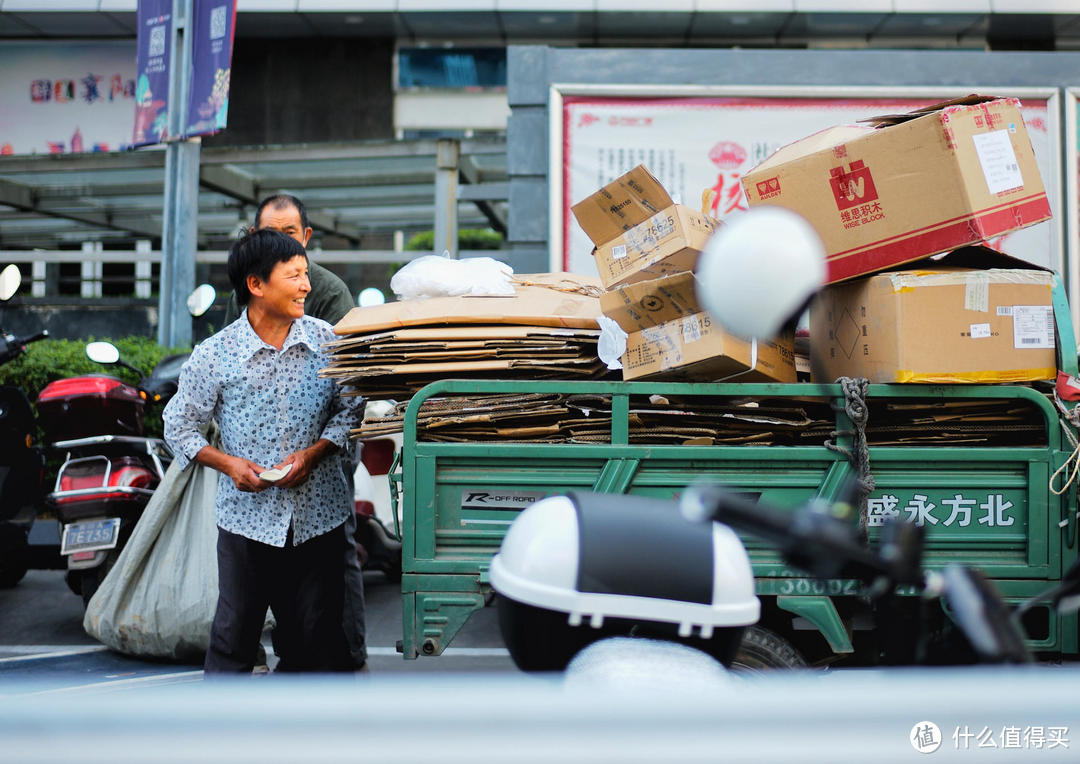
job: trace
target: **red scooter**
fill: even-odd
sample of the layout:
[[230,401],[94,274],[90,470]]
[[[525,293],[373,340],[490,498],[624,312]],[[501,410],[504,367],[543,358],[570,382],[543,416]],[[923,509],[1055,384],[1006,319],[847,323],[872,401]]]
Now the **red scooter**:
[[[46,496],[46,504],[53,510],[61,526],[61,555],[67,560],[67,585],[87,603],[114,564],[173,456],[162,439],[144,436],[143,411],[146,403],[163,404],[176,390],[176,378],[186,354],[167,358],[135,386],[109,375],[88,375],[58,380],[44,387],[37,400],[38,417],[50,449],[64,453],[64,461],[58,473],[54,491]],[[90,343],[86,355],[101,363],[112,363],[142,373],[120,359],[116,348],[108,343]]]

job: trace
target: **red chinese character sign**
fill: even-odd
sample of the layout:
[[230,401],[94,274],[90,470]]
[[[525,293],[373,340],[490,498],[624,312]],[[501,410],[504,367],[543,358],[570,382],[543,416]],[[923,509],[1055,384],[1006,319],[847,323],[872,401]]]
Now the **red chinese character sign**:
[[[709,214],[721,219],[748,208],[741,186],[742,175],[781,147],[829,127],[883,114],[906,112],[950,97],[889,98],[815,97],[700,97],[666,98],[576,95],[568,85],[562,99],[561,139],[552,143],[563,155],[552,164],[561,171],[559,207],[552,211],[560,222],[552,241],[552,268],[587,274],[597,273],[591,257],[592,244],[570,213],[571,206],[638,164],[645,164],[676,201],[697,208],[704,191],[711,190]],[[996,238],[991,245],[1012,255],[1060,270],[1054,220]],[[1025,121],[1051,203],[1056,209],[1058,192],[1052,172],[1054,149],[1050,134],[1047,98],[1022,98]],[[874,189],[864,168],[844,165],[833,180],[832,192],[850,215],[872,213]]]
[[168,96],[172,33],[172,0],[139,0],[137,14],[137,33],[135,111],[132,143],[137,146],[160,142],[168,136]]

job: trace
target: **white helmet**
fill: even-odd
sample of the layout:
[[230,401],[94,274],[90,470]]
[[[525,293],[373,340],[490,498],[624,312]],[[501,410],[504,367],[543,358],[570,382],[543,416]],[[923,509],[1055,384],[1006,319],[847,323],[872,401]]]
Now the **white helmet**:
[[814,228],[799,215],[787,209],[773,206],[757,207],[729,219],[708,241],[697,265],[698,299],[725,330],[744,338],[773,338],[785,322],[795,317],[824,283],[826,271],[824,246]]

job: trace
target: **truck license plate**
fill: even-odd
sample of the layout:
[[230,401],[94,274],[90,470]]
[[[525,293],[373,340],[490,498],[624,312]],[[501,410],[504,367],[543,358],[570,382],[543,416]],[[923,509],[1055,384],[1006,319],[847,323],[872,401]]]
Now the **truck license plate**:
[[93,551],[113,548],[117,545],[120,522],[120,518],[114,517],[68,524],[64,526],[61,544],[61,555],[68,555],[76,552]]

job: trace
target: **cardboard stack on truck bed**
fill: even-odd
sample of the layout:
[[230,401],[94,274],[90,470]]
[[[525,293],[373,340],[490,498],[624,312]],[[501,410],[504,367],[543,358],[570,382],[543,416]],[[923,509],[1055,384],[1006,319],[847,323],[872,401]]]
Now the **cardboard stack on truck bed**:
[[514,296],[441,297],[393,302],[378,306],[354,308],[334,328],[342,338],[331,345],[333,362],[322,374],[345,383],[349,393],[374,398],[405,399],[428,382],[446,378],[495,378],[528,379],[561,378],[588,379],[605,373],[596,353],[599,285],[594,278],[559,273],[518,276]]
[[602,311],[628,333],[627,349],[622,358],[624,379],[663,379],[687,381],[796,381],[792,336],[766,341],[740,339],[719,328],[698,304],[693,269],[702,250],[718,223],[706,215],[674,202],[656,179],[641,164],[572,207],[574,215],[596,246],[593,253],[606,291],[600,298]]

